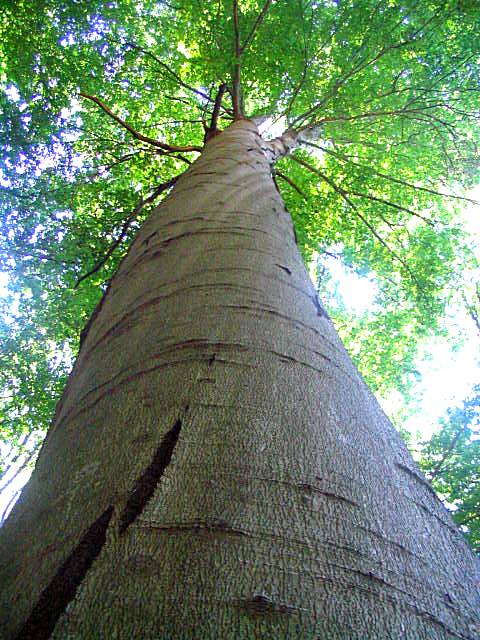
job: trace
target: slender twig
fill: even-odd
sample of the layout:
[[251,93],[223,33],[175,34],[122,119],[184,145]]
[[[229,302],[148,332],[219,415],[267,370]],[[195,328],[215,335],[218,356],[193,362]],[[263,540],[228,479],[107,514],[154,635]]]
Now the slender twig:
[[175,176],[174,178],[158,186],[151,195],[146,198],[141,198],[139,202],[126,219],[123,224],[118,238],[112,243],[107,251],[100,261],[98,261],[94,267],[80,277],[75,284],[76,289],[82,281],[99,271],[99,270],[107,261],[119,245],[123,240],[129,228],[136,217],[145,206],[153,201],[166,190],[174,185],[180,176]]
[[210,125],[206,127],[205,134],[205,143],[212,137],[216,134],[219,115],[222,104],[223,97],[228,86],[224,83],[222,83],[219,88],[216,96],[213,110],[211,118]]
[[282,113],[288,122],[289,120],[291,111],[295,102],[307,79],[308,69],[315,58],[315,54],[309,61],[308,56],[308,49],[306,32],[305,27],[305,18],[302,6],[301,0],[300,0],[299,4],[301,15],[303,38],[303,53],[304,63],[301,76],[294,89],[291,97],[286,108]]
[[[13,465],[17,462],[17,460],[24,454],[23,448],[31,434],[27,433],[22,436],[15,445],[11,445],[14,446],[21,450],[8,462],[8,467],[6,471],[0,476],[0,484],[2,479],[8,470]],[[4,399],[9,398],[14,396],[8,396],[4,395],[3,397]]]
[[153,60],[176,80],[179,85],[201,97],[201,98],[210,102],[214,101],[204,92],[186,83],[179,75],[157,56],[150,51],[143,48],[132,42],[128,41],[124,43],[131,48],[142,53]]
[[262,9],[245,40],[243,44],[240,48],[240,54],[243,54],[255,37],[257,31],[260,26],[265,18],[268,11],[273,0],[266,0]]
[[[115,157],[115,161],[108,163],[102,163],[101,165],[97,165],[96,169],[94,172],[87,174],[87,177],[90,182],[92,182],[99,176],[104,172],[108,172],[114,167],[124,162],[127,162],[137,155],[142,152],[147,152],[151,149],[147,148],[145,149],[138,149],[138,150],[120,157]],[[106,155],[114,155],[107,152]]]
[[368,111],[363,113],[351,115],[341,115],[329,116],[316,121],[300,128],[299,131],[303,131],[311,129],[322,124],[340,121],[352,121],[361,119],[378,118],[395,115],[423,114],[424,117],[433,119],[439,122],[444,126],[454,128],[451,124],[433,115],[425,112],[430,109],[441,107],[445,107],[445,103],[433,103],[435,104],[421,106],[414,109],[408,109],[404,107],[397,109],[378,111]]
[[311,142],[302,140],[302,144],[318,148],[324,152],[340,159],[347,163],[351,164],[360,168],[365,169],[380,177],[390,181],[407,187],[412,189],[426,192],[433,195],[466,201],[476,205],[480,204],[478,201],[464,196],[440,192],[436,190],[423,186],[416,185],[387,174],[377,171],[372,167],[355,162],[344,155]]
[[[467,312],[470,317],[475,324],[479,333],[480,331],[480,319],[479,314],[475,307],[473,303],[469,303],[464,293],[463,292],[462,296]],[[480,302],[480,284],[477,284],[477,288],[476,295],[478,301]]]
[[[32,460],[39,448],[41,443],[39,441],[32,450],[28,451],[26,457],[18,467],[15,471],[12,477],[0,487],[0,492],[2,492],[17,478],[19,473],[25,469]],[[13,467],[10,465],[7,470],[8,471]],[[5,473],[3,477],[7,474]]]
[[169,152],[186,152],[195,151],[202,152],[202,147],[191,145],[193,146],[176,146],[167,144],[144,135],[138,132],[126,122],[118,116],[113,113],[98,97],[93,96],[80,92],[79,95],[94,102],[117,123],[130,132],[135,139],[142,141]]
[[241,119],[243,116],[242,110],[241,89],[241,56],[242,54],[240,40],[240,35],[238,11],[238,0],[233,0],[233,16],[234,26],[235,48],[235,63],[232,76],[232,90],[231,94],[232,98],[234,115],[234,119]]
[[385,241],[359,210],[357,206],[352,202],[345,190],[334,182],[320,170],[301,159],[292,155],[289,157],[323,179],[330,187],[334,189],[350,207],[361,221],[365,224],[372,234],[378,241],[396,260],[400,262],[410,275],[415,282],[419,285],[417,280],[406,261],[401,258]]
[[310,109],[296,118],[291,124],[292,126],[298,123],[303,122],[314,114],[336,95],[339,89],[349,80],[354,76],[373,64],[377,62],[384,56],[390,52],[408,45],[415,41],[416,36],[433,20],[438,16],[434,14],[428,19],[422,25],[405,40],[392,44],[383,48],[375,55],[371,58],[365,57],[349,71],[335,82],[331,90],[318,102]]
[[450,444],[439,462],[435,466],[432,471],[429,475],[431,480],[435,479],[441,470],[449,456],[451,455],[454,450],[461,435],[465,432],[466,426],[462,426],[451,440]]
[[349,194],[355,196],[384,204],[389,207],[405,212],[413,216],[417,217],[429,225],[435,228],[435,224],[431,220],[412,210],[387,200],[382,199],[372,195],[361,192],[353,191],[348,191]]
[[308,199],[304,192],[286,175],[281,172],[277,170],[275,170],[275,175],[281,178],[286,182],[296,191],[306,200]]

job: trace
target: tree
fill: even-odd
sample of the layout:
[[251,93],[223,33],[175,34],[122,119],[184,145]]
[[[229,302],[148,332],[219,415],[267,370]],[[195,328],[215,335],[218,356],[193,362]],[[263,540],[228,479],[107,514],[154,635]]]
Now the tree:
[[[34,187],[38,199],[45,185],[58,196],[40,209],[19,206],[18,256],[35,233],[24,276],[33,284],[56,277],[71,288],[43,290],[43,306],[31,303],[34,287],[22,301],[39,327],[55,303],[66,325],[80,322],[70,303],[81,287],[86,299],[131,244],[85,328],[80,352],[29,484],[2,531],[2,597],[12,604],[4,629],[8,637],[188,637],[475,638],[475,564],[467,546],[352,365],[315,293],[297,249],[292,224],[271,175],[284,181],[303,250],[342,238],[344,254],[384,276],[386,291],[412,307],[411,323],[429,315],[431,329],[441,313],[459,234],[441,229],[454,214],[445,207],[433,216],[428,207],[455,188],[475,154],[473,40],[477,13],[466,5],[407,5],[272,3],[170,5],[122,3],[121,7],[91,3],[68,10],[45,3],[44,41],[33,58],[38,74],[28,87],[44,83],[53,93],[43,101],[30,92],[28,133],[21,131],[14,147],[43,144],[50,114],[59,108],[78,77],[98,125],[71,141],[75,152],[92,148],[88,137],[94,132],[95,159],[92,168],[53,174],[25,158],[12,160],[9,186],[17,202],[31,196],[16,192],[19,165],[32,192],[29,171],[40,173]],[[159,72],[165,92],[134,106],[141,127],[112,103],[117,80],[130,87],[122,109],[133,108],[140,86],[148,93],[153,74]],[[286,134],[269,141],[257,134],[258,113],[287,116]],[[199,120],[156,130],[170,135],[168,143],[144,132],[166,108],[175,120]],[[100,98],[95,57],[101,54],[109,80]],[[61,122],[57,140],[67,159],[71,123]],[[43,59],[60,32],[65,53]],[[134,234],[138,219],[164,193],[164,199]],[[75,178],[76,217],[65,205]],[[27,6],[20,4],[27,34],[34,33]],[[140,178],[151,190],[134,201],[133,194]],[[30,63],[28,46],[9,67]],[[79,272],[90,246],[100,254]],[[292,193],[310,196],[305,206],[291,202]],[[127,148],[105,162],[113,145]],[[109,225],[111,232],[99,242],[94,236]],[[65,236],[57,238],[59,210]],[[54,252],[45,243],[49,237],[60,244]],[[192,166],[178,178],[179,162]]]
[[427,475],[435,488],[455,509],[453,513],[454,520],[468,530],[468,540],[477,553],[480,549],[480,489],[478,475],[480,464],[480,443],[478,436],[479,389],[477,385],[472,396],[465,401],[463,407],[449,410],[446,416],[440,422],[440,428],[423,448],[420,466]]

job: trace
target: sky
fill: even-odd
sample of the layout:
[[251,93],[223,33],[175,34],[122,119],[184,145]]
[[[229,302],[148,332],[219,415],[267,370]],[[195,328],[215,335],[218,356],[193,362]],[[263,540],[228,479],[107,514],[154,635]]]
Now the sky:
[[[422,441],[430,438],[440,418],[449,407],[460,405],[469,394],[475,384],[480,382],[478,336],[473,322],[462,309],[449,308],[446,322],[452,335],[465,335],[464,344],[457,350],[453,350],[450,344],[443,338],[432,338],[424,343],[422,350],[427,358],[417,360],[416,369],[420,374],[415,391],[421,399],[416,413],[404,423],[404,427],[414,434],[418,433]],[[347,307],[360,315],[373,307],[376,293],[375,283],[366,277],[360,277],[345,270],[337,260],[330,258],[322,261],[328,268]],[[394,391],[386,398],[378,398],[387,415],[392,415],[400,409],[404,401],[400,393]]]

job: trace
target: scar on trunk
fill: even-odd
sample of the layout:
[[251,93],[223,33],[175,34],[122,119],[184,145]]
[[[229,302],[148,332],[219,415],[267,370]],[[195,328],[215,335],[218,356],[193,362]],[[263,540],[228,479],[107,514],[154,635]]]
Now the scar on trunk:
[[73,599],[86,574],[99,554],[106,540],[106,533],[113,511],[113,507],[109,506],[87,531],[66,560],[61,566],[47,587],[42,593],[40,597],[23,626],[15,637],[15,640],[47,640],[51,635],[58,620],[68,605]]
[[235,606],[251,615],[290,615],[293,613],[298,613],[298,608],[288,604],[274,601],[274,600],[264,594],[257,594],[250,598],[243,599],[234,603]]
[[150,465],[146,468],[136,481],[124,508],[120,516],[118,533],[123,534],[127,529],[143,511],[147,503],[152,496],[157,485],[171,461],[178,440],[182,425],[182,421],[178,419],[172,429],[167,432],[155,453]]
[[276,267],[277,266],[284,271],[289,275],[293,274],[292,273],[292,271],[287,267],[283,265],[276,263]]

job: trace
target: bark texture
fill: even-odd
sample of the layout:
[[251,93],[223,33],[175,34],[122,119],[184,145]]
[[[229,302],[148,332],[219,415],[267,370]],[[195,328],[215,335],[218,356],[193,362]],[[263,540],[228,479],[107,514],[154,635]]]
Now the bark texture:
[[250,121],[239,121],[207,143],[204,153],[179,180],[170,196],[148,219],[123,262],[92,322],[31,480],[1,533],[2,638],[69,640],[240,640],[270,638],[300,640],[377,639],[478,639],[478,563],[354,367],[317,298],[296,246],[291,219],[272,181],[266,146]]

